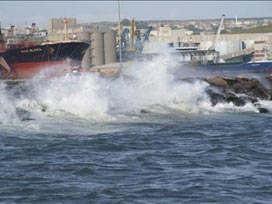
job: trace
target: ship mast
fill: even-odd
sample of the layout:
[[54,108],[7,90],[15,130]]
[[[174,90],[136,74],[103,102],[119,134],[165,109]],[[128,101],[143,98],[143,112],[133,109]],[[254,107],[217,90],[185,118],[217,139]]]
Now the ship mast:
[[65,17],[63,21],[64,25],[64,33],[65,31],[64,35],[64,39],[66,42],[67,38],[67,25],[68,21],[66,17]]

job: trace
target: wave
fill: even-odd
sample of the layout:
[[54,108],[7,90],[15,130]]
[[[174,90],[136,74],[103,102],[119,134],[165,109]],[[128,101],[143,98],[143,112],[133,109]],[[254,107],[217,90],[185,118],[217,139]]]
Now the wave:
[[[258,112],[257,108],[248,103],[242,107],[238,107],[230,103],[223,103],[212,105],[209,96],[205,91],[210,85],[206,82],[200,79],[186,80],[184,78],[188,77],[188,73],[179,64],[177,58],[168,53],[164,53],[150,60],[134,61],[130,67],[123,69],[122,76],[117,78],[105,78],[96,73],[86,73],[79,75],[68,75],[49,79],[40,74],[32,80],[26,83],[19,85],[15,85],[11,88],[1,84],[0,89],[0,104],[2,107],[0,114],[0,120],[8,122],[17,122],[20,117],[18,117],[18,108],[28,111],[35,115],[44,115],[45,117],[58,116],[86,118],[95,121],[115,121],[124,116],[138,115],[145,113],[160,113],[175,112],[195,114],[209,114],[215,112]],[[272,109],[272,103],[267,101],[260,102],[271,111]]]

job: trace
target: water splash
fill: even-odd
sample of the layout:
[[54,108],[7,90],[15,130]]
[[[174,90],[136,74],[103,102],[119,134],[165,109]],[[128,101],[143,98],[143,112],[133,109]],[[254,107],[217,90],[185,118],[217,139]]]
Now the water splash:
[[[204,114],[214,112],[258,112],[256,107],[251,104],[247,104],[242,107],[237,107],[230,103],[218,104],[212,107],[209,96],[205,92],[209,84],[199,79],[189,80],[180,79],[188,77],[185,70],[178,62],[177,57],[170,54],[171,53],[166,51],[158,56],[150,60],[137,61],[133,62],[131,66],[123,70],[123,77],[117,78],[104,78],[95,73],[85,73],[81,75],[69,75],[52,78],[47,78],[50,69],[43,72],[29,82],[25,84],[27,90],[19,96],[14,97],[14,93],[8,93],[4,85],[0,85],[0,103],[3,109],[0,113],[0,119],[7,119],[10,121],[16,118],[16,108],[21,108],[29,111],[37,117],[41,115],[48,117],[74,117],[88,119],[94,121],[117,121],[124,117],[129,118],[145,113],[179,112],[181,114],[187,113],[194,114]],[[265,106],[270,106],[269,103]]]

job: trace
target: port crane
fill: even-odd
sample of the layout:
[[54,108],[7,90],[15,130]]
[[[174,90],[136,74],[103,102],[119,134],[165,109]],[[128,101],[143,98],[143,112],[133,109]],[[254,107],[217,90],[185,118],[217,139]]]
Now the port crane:
[[[142,53],[144,47],[146,42],[148,41],[149,37],[150,34],[153,29],[153,27],[151,26],[149,26],[146,32],[141,36],[141,34],[140,30],[136,29],[135,28],[135,22],[134,17],[131,22],[130,28],[126,28],[121,32],[120,33],[120,41],[119,46],[116,47],[118,52],[120,53],[120,57],[121,56],[123,52],[124,56],[128,56],[134,53]],[[135,42],[134,40],[135,38]]]
[[225,16],[225,14],[223,14],[221,18],[221,21],[217,31],[216,37],[213,44],[209,49],[210,50],[215,50],[216,47],[219,41],[220,35],[222,29]]
[[138,52],[142,52],[143,48],[144,47],[146,42],[148,41],[150,34],[153,29],[152,25],[151,27],[150,25],[147,30],[143,36],[143,41],[140,36],[140,32],[137,33],[137,36],[135,44],[136,48],[136,49]]
[[122,48],[127,48],[129,44],[128,38],[129,30],[128,28],[125,28],[121,35],[121,42]]
[[153,29],[153,27],[149,26],[146,32],[144,33],[143,37],[141,37],[140,30],[136,30],[135,33],[136,33],[135,48],[134,47],[132,39],[133,39],[134,35],[135,34],[131,34],[131,38],[133,38],[129,40],[129,35],[130,31],[128,28],[124,29],[121,35],[121,46],[123,50],[127,50],[133,52],[142,52],[144,46],[147,41],[148,41],[149,37],[150,34]]

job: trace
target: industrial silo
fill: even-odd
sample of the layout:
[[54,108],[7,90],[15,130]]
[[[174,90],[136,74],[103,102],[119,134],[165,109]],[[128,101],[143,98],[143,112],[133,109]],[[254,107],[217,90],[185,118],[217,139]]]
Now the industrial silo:
[[82,65],[83,70],[87,70],[86,71],[91,67],[92,63],[91,51],[91,47],[89,47],[86,51],[82,60],[81,67]]
[[103,33],[98,31],[96,31],[92,33],[91,38],[91,46],[92,64],[93,66],[97,66],[105,64],[104,50],[104,46]]
[[[82,67],[84,70],[88,70],[91,66],[92,62],[91,55],[91,45],[86,51],[86,52],[82,60],[82,64],[81,62]],[[79,32],[81,33],[77,33],[77,40],[82,41],[84,41],[90,43],[91,37],[91,33],[89,32]]]
[[112,30],[108,30],[105,34],[104,32],[104,44],[105,60],[105,64],[113,63],[116,62],[116,32]]

